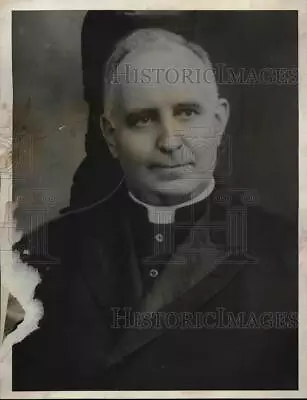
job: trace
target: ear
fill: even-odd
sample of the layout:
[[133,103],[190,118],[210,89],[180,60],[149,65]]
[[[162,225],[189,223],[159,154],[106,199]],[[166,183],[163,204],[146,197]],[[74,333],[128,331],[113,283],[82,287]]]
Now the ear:
[[110,151],[113,157],[116,158],[118,157],[116,142],[115,137],[115,129],[111,121],[104,115],[102,115],[100,119],[100,124],[102,132]]
[[214,116],[215,120],[214,121],[214,132],[216,136],[218,139],[218,145],[219,145],[223,136],[228,121],[229,115],[229,104],[227,100],[223,98],[219,98],[217,101],[216,110],[215,108]]

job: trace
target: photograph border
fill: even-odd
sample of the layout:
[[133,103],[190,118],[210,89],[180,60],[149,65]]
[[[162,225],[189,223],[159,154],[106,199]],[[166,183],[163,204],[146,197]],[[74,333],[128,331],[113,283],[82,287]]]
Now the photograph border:
[[[307,251],[307,112],[307,0],[263,0],[256,1],[240,0],[206,1],[193,0],[187,8],[185,3],[178,0],[152,0],[145,3],[138,0],[123,1],[113,0],[111,4],[102,0],[23,0],[1,0],[0,7],[0,248],[1,282],[0,381],[0,394],[1,398],[132,398],[250,398],[298,398],[307,396]],[[18,232],[14,231],[13,211],[16,205],[12,203],[12,132],[13,116],[12,63],[12,48],[11,27],[13,10],[123,10],[258,10],[298,10],[299,35],[298,39],[299,47],[299,204],[299,360],[299,390],[295,391],[214,391],[208,390],[198,391],[61,391],[39,392],[12,392],[11,388],[12,374],[11,367],[12,363],[11,354],[12,343],[17,340],[8,335],[3,342],[5,318],[9,292],[18,298],[18,284],[16,284],[14,272],[11,268],[13,261],[13,255],[11,251],[5,251],[18,237]]]

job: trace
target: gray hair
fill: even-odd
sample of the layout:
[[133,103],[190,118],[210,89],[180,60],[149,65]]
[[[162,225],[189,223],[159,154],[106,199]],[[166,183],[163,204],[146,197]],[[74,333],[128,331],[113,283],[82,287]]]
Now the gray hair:
[[[176,44],[184,47],[190,50],[200,58],[203,62],[205,67],[213,71],[212,64],[206,51],[201,46],[187,40],[182,36],[166,30],[158,28],[148,28],[146,29],[140,29],[136,30],[118,42],[113,52],[105,64],[104,77],[104,111],[107,116],[110,112],[113,104],[111,93],[112,95],[112,81],[114,78],[114,72],[117,71],[119,65],[127,55],[140,48],[144,50],[150,50],[158,48],[169,48],[169,44]],[[216,94],[218,95],[217,85],[213,74],[213,81],[216,88]]]

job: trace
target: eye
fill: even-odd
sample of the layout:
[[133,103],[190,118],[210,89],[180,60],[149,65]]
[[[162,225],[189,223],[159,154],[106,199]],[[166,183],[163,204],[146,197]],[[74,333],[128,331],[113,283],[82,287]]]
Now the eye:
[[185,121],[189,120],[194,117],[200,113],[199,110],[193,107],[189,106],[184,106],[186,107],[180,107],[176,108],[174,112],[174,116],[178,118],[183,121]]
[[148,126],[151,122],[152,121],[150,117],[143,117],[136,119],[136,120],[134,124],[135,127],[139,127],[140,128]]
[[188,119],[192,117],[192,116],[196,114],[197,113],[193,110],[182,110],[178,112],[177,115],[178,116],[184,119]]
[[156,119],[157,118],[155,114],[152,110],[146,110],[146,111],[131,113],[126,117],[126,121],[127,125],[131,128],[145,128],[151,125]]

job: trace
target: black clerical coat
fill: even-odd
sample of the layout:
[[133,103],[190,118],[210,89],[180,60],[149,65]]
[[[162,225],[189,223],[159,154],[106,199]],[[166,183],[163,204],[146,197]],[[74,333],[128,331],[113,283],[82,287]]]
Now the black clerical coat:
[[164,251],[159,251],[149,254],[143,253],[146,240],[142,242],[142,234],[152,236],[154,244],[157,232],[148,233],[143,217],[131,203],[125,189],[121,188],[109,198],[86,209],[75,211],[48,223],[29,235],[24,236],[13,248],[20,253],[22,259],[39,270],[43,281],[36,289],[36,297],[44,303],[44,314],[39,328],[13,348],[13,390],[167,390],[296,389],[298,353],[297,336],[297,232],[291,226],[277,217],[267,214],[256,206],[237,202],[238,194],[214,191],[210,197],[195,208],[185,210],[191,218],[183,218],[183,224],[174,225],[173,244]]

